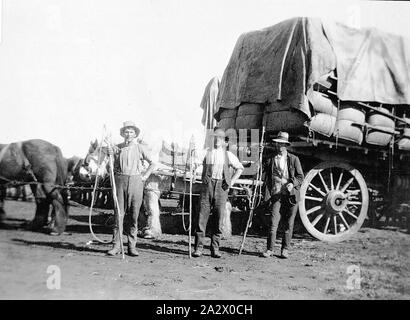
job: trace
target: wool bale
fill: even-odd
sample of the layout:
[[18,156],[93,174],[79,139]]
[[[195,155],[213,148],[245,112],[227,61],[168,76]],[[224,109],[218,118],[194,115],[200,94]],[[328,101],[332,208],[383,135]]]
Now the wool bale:
[[286,131],[290,133],[294,133],[301,132],[305,130],[304,122],[308,120],[306,115],[300,111],[295,109],[293,110],[287,110],[275,112],[266,113],[266,131]]
[[341,102],[339,111],[337,117],[338,120],[348,120],[357,123],[364,124],[365,122],[365,114],[363,111],[352,104],[347,102]]
[[375,130],[369,129],[366,135],[366,143],[374,145],[385,146],[389,144],[392,138],[394,133],[394,129],[386,127],[379,126],[375,126],[375,128],[379,128],[386,131],[390,131],[392,133],[390,134],[386,133]]
[[250,115],[244,115],[240,116],[238,115],[236,119],[235,124],[236,129],[256,129],[261,127],[262,123],[263,114],[261,113],[262,114]]
[[335,117],[336,117],[337,113],[337,106],[333,100],[329,98],[330,97],[326,95],[316,91],[312,91],[309,95],[309,100],[312,105],[314,110],[318,113],[323,113],[331,115]]
[[[368,124],[376,128],[380,128],[382,130],[391,132],[391,134],[386,133],[375,130],[369,129],[366,135],[366,143],[374,145],[385,146],[389,144],[393,136],[394,132],[395,125],[394,120],[382,114],[375,112],[370,112],[367,120]],[[379,107],[378,110],[384,113],[389,114],[389,109]]]
[[220,113],[220,119],[231,118],[236,118],[238,111],[238,109],[236,108],[234,109],[222,109],[222,111]]
[[262,104],[258,104],[244,103],[238,107],[238,112],[235,125],[236,129],[253,129],[260,128],[262,124],[263,112],[264,107]]
[[319,113],[314,116],[311,119],[309,126],[310,129],[314,131],[329,137],[332,135],[335,129],[336,119],[336,117],[325,113]]
[[225,130],[232,128],[235,128],[235,122],[236,122],[235,118],[223,118],[225,119],[221,119],[218,123],[218,127],[219,127]]
[[264,109],[264,108],[263,104],[243,103],[245,104],[243,104],[239,106],[237,115],[239,116],[248,115],[254,115],[263,113]]
[[363,140],[363,133],[362,128],[352,125],[356,122],[355,121],[340,119],[339,118],[336,122],[335,129],[333,135],[338,137],[339,139],[343,139],[345,140],[354,142],[358,144],[361,144]]
[[[403,137],[398,142],[398,148],[402,150],[410,150],[410,138]],[[404,131],[404,135],[408,136],[410,137],[410,128],[405,128]]]
[[[395,126],[394,120],[382,114],[374,112],[370,112],[369,115],[367,122],[371,125],[374,126],[378,126],[390,128],[394,128]],[[379,111],[389,114],[390,113],[388,109],[384,108],[378,108]]]

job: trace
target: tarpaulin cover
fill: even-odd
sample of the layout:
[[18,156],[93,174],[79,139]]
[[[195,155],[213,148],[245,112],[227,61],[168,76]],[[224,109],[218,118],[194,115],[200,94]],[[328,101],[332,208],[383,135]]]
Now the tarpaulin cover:
[[215,127],[216,122],[213,116],[215,112],[219,88],[219,80],[216,76],[210,80],[205,89],[201,102],[200,106],[203,110],[203,114],[201,122],[202,122],[206,129],[210,129]]
[[364,101],[372,101],[393,104],[410,104],[410,96],[409,41],[399,36],[389,34],[373,29],[354,29],[335,23],[324,23],[318,18],[293,18],[264,29],[243,34],[239,37],[229,62],[222,77],[216,111],[214,115],[218,121],[221,108],[234,109],[244,102],[253,103],[279,104],[298,109],[309,117],[311,116],[305,94],[320,77],[337,68],[339,98],[343,100]]
[[338,98],[344,100],[378,102],[389,104],[410,104],[410,40],[403,37],[391,34],[372,28],[357,30],[338,23],[323,23],[324,29],[327,37],[337,57],[337,72],[338,76],[337,89]]

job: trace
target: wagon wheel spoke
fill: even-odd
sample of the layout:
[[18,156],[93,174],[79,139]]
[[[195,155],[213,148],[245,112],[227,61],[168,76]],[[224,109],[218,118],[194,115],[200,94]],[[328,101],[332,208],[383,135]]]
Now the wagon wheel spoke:
[[307,216],[308,215],[321,209],[323,207],[321,206],[316,206],[314,207],[313,207],[310,209],[306,211]]
[[330,191],[323,178],[320,172],[318,172],[318,174],[323,185],[324,186],[327,193]]
[[323,217],[323,213],[320,214],[316,217],[312,223],[312,226],[315,226],[321,219]]
[[362,202],[360,201],[348,201],[347,204],[354,205],[362,205]]
[[330,178],[331,190],[334,190],[334,185],[333,174],[331,170],[330,173]]
[[338,213],[340,217],[347,229],[350,229],[350,226],[349,225],[345,219],[342,212],[340,212]]
[[345,212],[357,220],[359,218],[356,216],[346,208],[343,210]]
[[335,189],[338,190],[339,190],[341,183],[343,175],[343,170],[340,175]]
[[327,217],[326,224],[325,225],[323,233],[324,232],[325,235],[327,232],[330,220],[330,217]]
[[326,197],[326,193],[325,193],[317,187],[311,183],[308,185],[313,188],[315,190],[321,195],[324,197],[325,195]]
[[323,198],[314,197],[310,196],[305,196],[305,200],[306,199],[314,201],[321,202],[323,201]]
[[353,190],[348,190],[346,193],[349,197],[352,196],[360,194],[361,190],[360,189],[357,189]]
[[337,231],[337,220],[336,222],[337,217],[335,214],[333,217],[334,227],[335,236],[338,232]]
[[354,178],[350,178],[343,187],[342,186],[341,192],[345,192],[347,189],[351,184],[354,180]]

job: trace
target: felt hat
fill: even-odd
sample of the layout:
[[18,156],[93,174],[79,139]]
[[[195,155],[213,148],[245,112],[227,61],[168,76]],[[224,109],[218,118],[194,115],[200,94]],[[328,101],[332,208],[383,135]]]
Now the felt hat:
[[224,138],[226,138],[226,134],[224,130],[220,128],[215,128],[213,133],[210,135],[212,136]]
[[131,128],[135,130],[136,136],[138,136],[140,132],[140,129],[136,126],[134,122],[130,121],[126,121],[123,123],[123,127],[120,130],[120,134],[123,138],[124,136],[124,130],[127,128]]
[[280,131],[275,138],[272,139],[273,143],[274,142],[282,143],[290,145],[291,143],[289,141],[289,134],[286,132],[284,132]]

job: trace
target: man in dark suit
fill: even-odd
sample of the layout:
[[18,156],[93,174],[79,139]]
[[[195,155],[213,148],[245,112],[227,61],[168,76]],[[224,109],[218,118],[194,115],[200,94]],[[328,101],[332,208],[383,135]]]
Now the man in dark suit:
[[264,178],[271,207],[269,229],[267,244],[267,250],[263,253],[263,257],[270,258],[273,254],[273,250],[276,238],[277,228],[282,217],[285,230],[282,239],[281,258],[288,258],[290,242],[292,237],[294,220],[297,212],[300,195],[299,190],[304,178],[304,176],[300,161],[298,157],[288,152],[286,148],[290,145],[288,132],[279,132],[276,138],[271,140],[274,142],[274,154],[268,161],[266,167],[265,178]]

